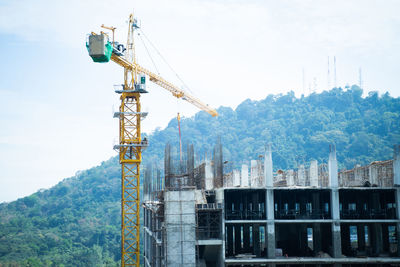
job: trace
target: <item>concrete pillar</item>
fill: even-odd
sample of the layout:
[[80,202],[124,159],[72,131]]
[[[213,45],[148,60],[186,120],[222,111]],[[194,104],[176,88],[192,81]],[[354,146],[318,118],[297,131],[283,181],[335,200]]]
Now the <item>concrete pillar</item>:
[[250,165],[250,186],[253,187],[258,187],[258,175],[257,164],[257,160],[251,160]]
[[[147,257],[148,251],[147,247],[147,243],[146,238],[147,240],[147,235],[148,235],[146,231],[143,231],[145,237],[144,240],[144,246],[143,244],[144,249],[144,253],[143,253],[145,257]],[[147,216],[146,208],[144,208],[144,213],[143,211],[144,217],[144,226],[147,227],[147,218],[146,214]]]
[[331,216],[333,221],[332,224],[331,228],[332,232],[332,257],[337,258],[343,257],[342,256],[341,237],[340,224],[339,197],[339,192],[337,188],[331,188]]
[[[218,188],[220,189],[216,189],[216,202],[223,205],[225,203],[224,198],[224,189],[222,188]],[[222,241],[226,240],[225,237],[225,222],[224,224],[225,218],[225,208],[222,208],[221,219],[222,217],[222,227],[221,231],[222,231],[221,235]],[[221,244],[223,245],[218,248],[220,248],[219,257],[219,262],[222,263],[220,262],[224,263],[225,261],[225,242],[224,242]]]
[[274,194],[273,189],[267,189],[266,192],[266,214],[267,220],[269,220],[273,221],[274,219]]
[[224,188],[233,187],[233,171],[232,173],[225,175],[224,174],[223,185],[222,187]]
[[394,156],[393,165],[394,181],[394,185],[396,186],[400,186],[400,145],[398,144],[397,143],[394,147]]
[[316,160],[312,160],[314,161],[311,161],[309,170],[310,176],[310,186],[313,187],[318,187],[318,161]]
[[382,184],[383,180],[379,181],[378,170],[377,165],[374,164],[369,166],[369,181],[371,185],[378,185]]
[[248,165],[244,164],[242,165],[241,174],[241,187],[248,187],[249,185],[249,178]]
[[267,251],[267,258],[275,258],[275,233],[274,212],[274,193],[272,188],[268,188],[266,191],[266,218],[267,216],[266,234],[265,239]]
[[[354,168],[354,180],[351,184],[361,185],[362,182],[364,178],[363,175],[362,169],[360,164],[356,164]],[[369,180],[369,177],[365,177],[365,178]]]
[[267,258],[275,258],[275,234],[274,211],[274,203],[273,180],[273,170],[272,151],[271,144],[267,144],[264,160],[264,170],[265,184],[267,189],[266,192],[266,200],[265,204],[267,221],[265,239],[267,251]]
[[299,166],[298,171],[298,185],[301,186],[305,186],[306,184],[306,178],[304,165],[303,164]]
[[340,218],[339,201],[339,192],[337,188],[332,188],[331,191],[331,216],[333,220],[339,220]]
[[338,165],[336,157],[336,148],[334,144],[330,145],[330,151],[328,163],[329,179],[329,187],[336,188],[338,187]]
[[236,187],[240,187],[241,182],[240,179],[240,171],[238,170],[234,170],[233,173],[233,186]]
[[207,159],[205,162],[205,189],[208,190],[212,190],[214,187],[214,173],[211,164],[210,160]]
[[271,144],[268,144],[266,148],[266,150],[264,160],[264,177],[265,181],[264,183],[268,189],[268,187],[273,187],[273,170],[272,151]]
[[214,185],[213,183],[214,188],[218,188],[223,187],[223,157],[222,146],[220,138],[218,138],[217,143],[214,147],[213,154],[213,167]]
[[261,160],[257,160],[257,174],[258,178],[257,179],[258,183],[258,187],[263,188],[265,188],[266,187],[265,182],[264,171],[263,164]]
[[338,168],[336,156],[336,150],[335,145],[331,144],[330,147],[330,151],[328,163],[328,172],[329,170],[328,181],[329,187],[331,187],[331,214],[333,222],[332,223],[332,256],[336,258],[342,257],[341,239],[340,224],[339,196],[338,185]]
[[286,177],[287,181],[286,182],[288,187],[291,187],[295,185],[294,177],[294,173],[293,170],[288,170],[286,173]]
[[273,221],[268,221],[266,227],[266,240],[267,254],[267,258],[275,258],[275,225]]
[[218,203],[223,204],[224,202],[224,190],[223,188],[219,188],[215,190],[215,199],[216,203]]
[[336,258],[340,258],[342,257],[341,238],[340,223],[337,221],[336,221],[332,223],[332,257]]
[[222,193],[223,203],[222,201],[223,206],[221,214],[221,224],[222,224],[221,228],[222,234],[221,232],[222,246],[220,247],[220,251],[219,256],[220,254],[219,261],[219,266],[221,266],[223,265],[225,261],[226,247],[226,242],[224,242],[228,239],[226,238],[225,217],[225,209],[224,205],[225,201],[224,196],[224,189],[218,189],[222,191]]

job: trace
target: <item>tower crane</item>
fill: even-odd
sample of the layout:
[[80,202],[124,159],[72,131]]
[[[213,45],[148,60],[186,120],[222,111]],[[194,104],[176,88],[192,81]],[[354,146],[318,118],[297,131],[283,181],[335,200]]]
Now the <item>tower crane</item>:
[[122,188],[121,201],[121,266],[139,266],[140,262],[140,164],[142,160],[142,150],[148,146],[147,138],[141,138],[141,119],[147,115],[147,112],[142,112],[140,98],[141,94],[146,93],[146,76],[150,81],[171,92],[174,97],[182,99],[190,103],[213,116],[219,115],[215,110],[192,95],[181,89],[164,79],[160,76],[140,66],[136,61],[134,37],[134,31],[140,28],[132,13],[129,18],[129,24],[126,48],[122,45],[114,41],[114,35],[115,27],[109,27],[102,25],[102,27],[112,31],[113,41],[110,43],[107,33],[102,32],[99,34],[92,32],[89,36],[86,46],[93,61],[103,63],[111,60],[124,68],[124,83],[121,90],[116,90],[116,93],[120,94],[121,103],[118,111],[113,116],[119,118],[119,144],[113,147],[119,151],[119,161],[121,165],[121,184]]

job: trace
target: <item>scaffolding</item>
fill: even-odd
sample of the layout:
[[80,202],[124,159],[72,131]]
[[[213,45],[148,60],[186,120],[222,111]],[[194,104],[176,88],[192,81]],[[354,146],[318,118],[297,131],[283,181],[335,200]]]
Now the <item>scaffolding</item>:
[[[317,260],[319,264],[329,264],[337,262],[347,264],[360,263],[359,257],[369,257],[365,264],[373,264],[379,262],[400,263],[397,238],[400,231],[400,220],[397,209],[400,197],[400,190],[393,186],[394,182],[393,160],[372,163],[366,166],[357,166],[352,170],[340,172],[338,176],[336,157],[330,155],[329,164],[324,163],[320,164],[315,160],[291,170],[278,170],[273,172],[271,155],[265,155],[265,162],[260,158],[242,166],[241,170],[231,170],[227,173],[222,172],[225,166],[222,154],[222,146],[218,142],[213,151],[211,160],[206,157],[196,165],[192,146],[188,146],[184,156],[180,158],[176,150],[167,144],[165,151],[164,171],[158,170],[155,164],[146,167],[144,188],[146,200],[143,205],[145,209],[145,266],[213,266],[242,265],[262,266],[270,264],[313,264]],[[362,181],[373,181],[377,181],[368,188]],[[333,179],[342,179],[340,183],[333,183]]]

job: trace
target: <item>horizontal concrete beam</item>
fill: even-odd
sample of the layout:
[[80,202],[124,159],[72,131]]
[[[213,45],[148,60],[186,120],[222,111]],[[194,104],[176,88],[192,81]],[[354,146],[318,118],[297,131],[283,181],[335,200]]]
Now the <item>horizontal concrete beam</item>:
[[332,264],[337,263],[350,264],[354,263],[355,264],[377,264],[381,263],[384,264],[395,263],[400,264],[400,258],[392,258],[386,257],[388,258],[378,257],[374,258],[370,257],[362,258],[316,258],[290,257],[288,258],[278,258],[272,259],[260,258],[236,259],[230,258],[225,260],[226,265],[233,265],[256,264],[266,264],[270,263],[281,264]]
[[[338,220],[334,220],[341,223],[396,223],[400,222],[400,220],[394,219],[342,219]],[[304,219],[306,220],[276,220],[273,222],[278,223],[330,223],[334,221],[330,219],[324,219],[326,220],[320,219],[314,220],[310,220]]]
[[341,223],[395,223],[400,222],[400,220],[396,219],[342,219],[338,221]]
[[339,190],[391,190],[395,189],[395,187],[338,187]]
[[[358,220],[350,219],[342,219],[338,220],[334,220],[340,223],[400,223],[400,220],[396,219],[356,219]],[[331,219],[305,219],[281,220],[277,219],[275,220],[271,220],[271,222],[273,222],[277,224],[308,223],[331,223],[334,221]],[[267,220],[227,220],[226,219],[225,224],[253,224],[255,223],[264,224],[268,222]]]
[[225,220],[225,224],[244,224],[248,223],[251,224],[265,224],[269,221],[265,220]]
[[[282,191],[301,190],[319,191],[324,190],[330,190],[333,188],[329,187],[320,187],[300,186],[286,187],[282,187],[278,186],[280,187],[274,187],[270,189]],[[343,190],[377,190],[375,191],[384,190],[393,190],[396,188],[394,187],[339,187],[336,189]],[[225,187],[222,189],[226,191],[245,190],[250,190],[248,191],[255,190],[261,190],[266,191],[267,189],[266,188],[254,187]]]
[[295,219],[293,220],[276,220],[273,222],[283,224],[291,223],[289,224],[296,223],[331,223],[334,221],[330,219],[314,219],[316,220],[308,219]]
[[214,239],[210,239],[208,240],[196,240],[196,245],[221,245],[223,244],[222,240]]

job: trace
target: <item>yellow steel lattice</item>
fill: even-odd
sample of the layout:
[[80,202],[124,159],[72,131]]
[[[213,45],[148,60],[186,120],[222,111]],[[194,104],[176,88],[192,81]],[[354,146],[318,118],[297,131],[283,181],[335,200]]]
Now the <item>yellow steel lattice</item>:
[[120,117],[120,161],[122,169],[122,191],[121,208],[122,212],[121,221],[121,266],[139,266],[140,260],[140,174],[141,152],[140,117],[140,93],[122,93],[120,111],[122,115]]

